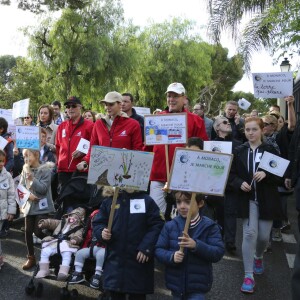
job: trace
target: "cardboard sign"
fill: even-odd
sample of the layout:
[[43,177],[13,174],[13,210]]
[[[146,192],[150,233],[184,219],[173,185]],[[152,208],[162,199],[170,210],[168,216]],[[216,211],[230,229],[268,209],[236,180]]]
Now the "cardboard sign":
[[259,168],[263,169],[273,174],[278,176],[283,177],[284,174],[290,162],[291,161],[282,158],[278,156],[265,151],[263,154],[263,156],[260,161],[258,168]]
[[244,109],[242,110],[247,110],[251,105],[251,103],[245,99],[243,98],[241,99],[239,99],[238,102],[239,108]]
[[169,113],[171,114],[147,115],[144,116],[145,120],[145,145],[151,145],[182,144],[187,144],[187,113]]
[[218,152],[230,154],[232,153],[232,142],[218,141],[204,141],[204,143],[203,150],[208,151],[214,152]]
[[38,126],[27,126],[20,125],[16,126],[16,144],[17,148],[24,148],[36,150],[40,150],[40,127]]
[[293,72],[274,72],[272,73],[252,73],[254,90],[254,96],[257,98],[283,98],[289,96],[293,94]]
[[0,109],[0,117],[3,117],[7,121],[9,125],[14,124],[14,122],[12,118],[12,109],[6,110],[8,109]]
[[220,153],[194,150],[183,148],[176,148],[172,165],[169,184],[168,182],[168,189],[175,190],[193,192],[201,193],[211,195],[223,196],[225,191],[233,155]]
[[29,99],[24,99],[14,103],[13,104],[12,119],[14,120],[18,118],[23,118],[27,116],[28,116],[29,106]]
[[3,150],[6,146],[8,142],[6,139],[1,136],[0,137],[0,149]]
[[130,150],[106,147],[98,146],[92,146],[89,170],[87,183],[108,186],[113,186],[123,188],[129,188],[137,190],[142,190],[146,191],[148,188],[148,184],[154,156],[154,154],[149,152],[134,151]]
[[144,116],[148,114],[151,114],[150,108],[144,107],[133,107],[136,111],[136,113],[142,116]]
[[87,140],[83,138],[81,138],[76,149],[77,150],[83,153],[87,154],[89,150],[90,144],[91,143]]
[[16,200],[16,201],[21,209],[26,203],[30,195],[30,191],[27,190],[23,185],[19,184],[18,185],[15,192]]

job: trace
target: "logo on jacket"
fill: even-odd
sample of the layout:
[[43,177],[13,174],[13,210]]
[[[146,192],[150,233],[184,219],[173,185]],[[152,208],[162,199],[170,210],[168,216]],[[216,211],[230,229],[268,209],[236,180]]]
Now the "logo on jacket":
[[125,130],[121,132],[119,136],[127,136],[126,131],[127,130]]
[[81,136],[81,131],[80,131],[75,135],[77,136]]

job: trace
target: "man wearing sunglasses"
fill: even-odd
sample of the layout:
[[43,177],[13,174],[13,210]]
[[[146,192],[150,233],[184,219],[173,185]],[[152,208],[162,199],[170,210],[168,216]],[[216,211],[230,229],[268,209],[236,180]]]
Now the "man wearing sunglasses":
[[[225,192],[224,199],[217,197],[219,201],[214,201],[215,210],[216,218],[219,224],[223,227],[223,231],[226,250],[230,253],[234,252],[236,250],[235,241],[236,235],[237,203],[237,194],[233,191],[227,186]],[[232,143],[232,154],[234,149],[238,146],[242,144],[242,142],[233,138],[232,133],[232,128],[230,123],[227,117],[223,116],[220,116],[215,118],[213,126],[217,136],[214,140],[219,141]]]
[[76,165],[81,161],[81,159],[85,154],[77,150],[76,149],[81,138],[85,139],[90,140],[91,135],[94,123],[84,119],[81,115],[82,104],[79,98],[72,96],[64,104],[64,105],[69,117],[69,119],[61,123],[58,127],[56,138],[57,165],[58,169],[58,179],[60,188],[71,178],[73,173],[76,169]]

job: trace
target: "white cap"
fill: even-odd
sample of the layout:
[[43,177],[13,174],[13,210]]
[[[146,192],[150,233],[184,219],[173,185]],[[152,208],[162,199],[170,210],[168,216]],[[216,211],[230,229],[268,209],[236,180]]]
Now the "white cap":
[[164,93],[173,92],[177,94],[182,95],[186,94],[185,93],[185,89],[184,86],[180,83],[174,82],[176,83],[171,83],[168,87],[166,92]]

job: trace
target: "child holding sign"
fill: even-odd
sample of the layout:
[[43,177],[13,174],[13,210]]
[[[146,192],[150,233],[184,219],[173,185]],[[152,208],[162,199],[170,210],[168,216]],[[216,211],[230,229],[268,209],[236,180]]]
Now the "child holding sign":
[[[204,295],[211,289],[212,283],[212,263],[220,260],[224,254],[224,247],[219,226],[212,220],[199,214],[199,210],[204,206],[204,196],[200,194],[196,194],[196,201],[191,203],[192,193],[181,191],[177,191],[175,194],[177,208],[179,215],[171,221],[166,223],[159,237],[156,247],[155,254],[158,260],[166,265],[166,285],[172,292],[173,299],[181,299],[194,300],[200,300],[204,299]],[[181,235],[184,229],[187,216],[189,210],[191,210],[191,223],[187,234]],[[183,247],[183,252],[180,251],[180,247]]]
[[[16,212],[16,206],[14,188],[14,182],[10,173],[6,170],[4,166],[6,159],[6,155],[4,151],[0,149],[0,228],[2,227],[4,220],[12,221]],[[2,251],[1,244],[1,240],[0,243],[0,270],[4,262],[3,261]]]
[[53,212],[54,208],[51,191],[51,172],[54,164],[49,162],[43,165],[40,165],[40,150],[23,149],[24,164],[20,182],[25,188],[31,192],[29,198],[23,207],[23,211],[25,218],[25,236],[28,253],[28,259],[24,265],[22,266],[23,270],[28,270],[37,264],[34,255],[33,236],[33,232],[38,238],[42,239],[44,235],[42,231],[38,226],[38,222],[42,219],[46,219],[49,213]]

